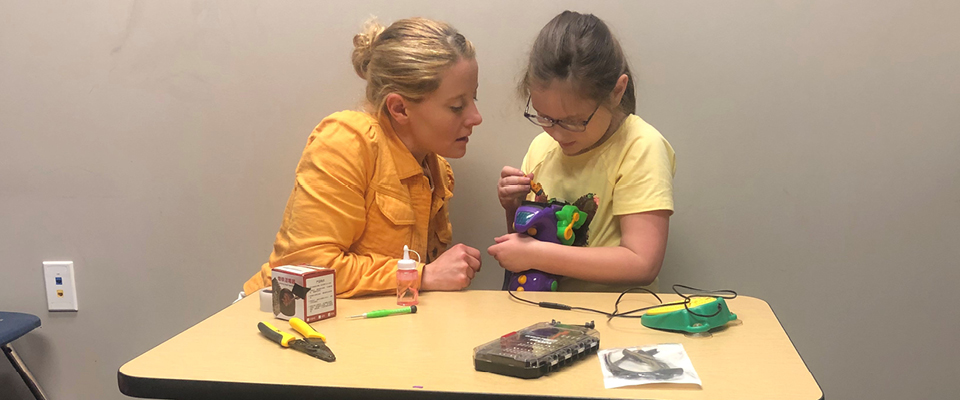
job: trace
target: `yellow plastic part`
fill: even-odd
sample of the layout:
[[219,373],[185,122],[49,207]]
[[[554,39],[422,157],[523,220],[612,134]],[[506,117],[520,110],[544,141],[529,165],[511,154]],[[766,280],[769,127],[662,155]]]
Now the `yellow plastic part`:
[[516,291],[524,291],[524,288],[521,286],[517,288]]
[[532,227],[528,229],[526,233],[530,236],[536,236],[538,232],[536,228],[534,227]]
[[294,329],[307,338],[319,338],[325,342],[327,341],[326,337],[315,330],[307,323],[301,319],[295,317],[290,319],[290,324]]
[[[676,311],[685,309],[683,304],[676,304],[678,305],[673,305],[655,308],[647,311],[646,314],[651,315],[658,315]],[[717,298],[713,297],[697,297],[691,299],[687,307],[692,308],[696,307],[713,302],[717,301]]]
[[573,228],[575,223],[580,219],[580,215],[577,211],[572,214],[571,222],[567,226],[564,231],[564,240],[570,240],[573,235]]
[[284,347],[289,347],[289,342],[297,339],[292,335],[288,333],[282,331],[278,329],[266,321],[261,322],[270,329],[279,333],[283,337],[280,344]]
[[521,285],[526,283],[527,279],[526,275],[520,275],[522,276],[518,277],[518,283],[521,284]]

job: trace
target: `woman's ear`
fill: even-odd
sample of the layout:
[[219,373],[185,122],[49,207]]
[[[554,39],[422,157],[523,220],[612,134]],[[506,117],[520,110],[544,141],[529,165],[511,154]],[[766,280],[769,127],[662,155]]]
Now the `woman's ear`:
[[400,124],[406,124],[409,120],[408,113],[407,115],[406,100],[401,95],[394,93],[389,93],[385,99],[386,110],[392,118],[394,120]]
[[613,105],[619,106],[628,84],[630,77],[626,74],[622,74],[618,79],[613,91],[611,94],[611,101]]

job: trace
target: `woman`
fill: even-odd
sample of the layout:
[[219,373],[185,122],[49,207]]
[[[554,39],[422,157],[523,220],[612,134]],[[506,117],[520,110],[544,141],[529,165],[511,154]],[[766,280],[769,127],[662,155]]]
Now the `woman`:
[[295,185],[289,198],[271,256],[258,273],[243,285],[246,295],[270,284],[271,268],[282,265],[308,264],[336,269],[336,296],[347,297],[396,291],[396,266],[406,244],[424,257],[418,267],[422,290],[459,290],[467,287],[480,267],[480,251],[462,244],[449,247],[452,233],[447,208],[454,186],[453,172],[444,157],[463,157],[472,129],[483,121],[476,106],[478,71],[473,45],[448,24],[420,18],[399,20],[385,29],[376,22],[369,22],[363,32],[354,37],[353,65],[358,75],[366,81],[366,111],[342,111],[324,118],[311,134],[297,168]]

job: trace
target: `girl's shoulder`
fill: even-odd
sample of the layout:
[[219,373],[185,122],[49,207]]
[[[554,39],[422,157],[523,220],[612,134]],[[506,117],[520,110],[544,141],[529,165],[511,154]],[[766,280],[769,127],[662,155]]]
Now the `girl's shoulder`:
[[673,151],[672,147],[663,135],[654,127],[638,116],[631,114],[625,120],[620,128],[622,132],[618,136],[620,143],[615,144],[621,149],[623,153],[644,152],[654,149],[665,151],[672,158]]
[[658,130],[638,116],[630,115],[624,125],[623,143],[620,143],[620,152],[617,159],[619,168],[631,170],[638,168],[648,170],[657,170],[667,174],[674,175],[676,171],[676,157],[673,147]]
[[560,149],[558,144],[546,132],[542,132],[532,140],[524,157],[521,169],[528,174],[532,172],[537,173],[543,164],[549,157]]
[[527,157],[534,159],[541,159],[550,153],[559,150],[560,148],[556,141],[546,132],[542,132],[534,138],[531,142],[527,152]]
[[630,114],[624,121],[620,129],[623,131],[621,136],[625,142],[657,142],[666,140],[663,136],[657,129],[635,114]]

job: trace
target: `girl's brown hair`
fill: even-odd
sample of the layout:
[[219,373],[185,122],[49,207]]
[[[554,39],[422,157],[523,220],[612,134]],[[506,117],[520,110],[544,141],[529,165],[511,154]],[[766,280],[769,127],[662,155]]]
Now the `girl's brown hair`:
[[522,97],[526,98],[529,94],[531,87],[543,87],[555,80],[563,81],[570,80],[580,95],[601,102],[605,101],[613,90],[620,76],[624,74],[628,76],[627,86],[618,108],[626,114],[636,113],[636,97],[633,78],[625,56],[618,41],[604,22],[593,14],[582,14],[571,11],[564,11],[545,25],[537,36],[530,54],[527,68],[523,75],[518,89]]

